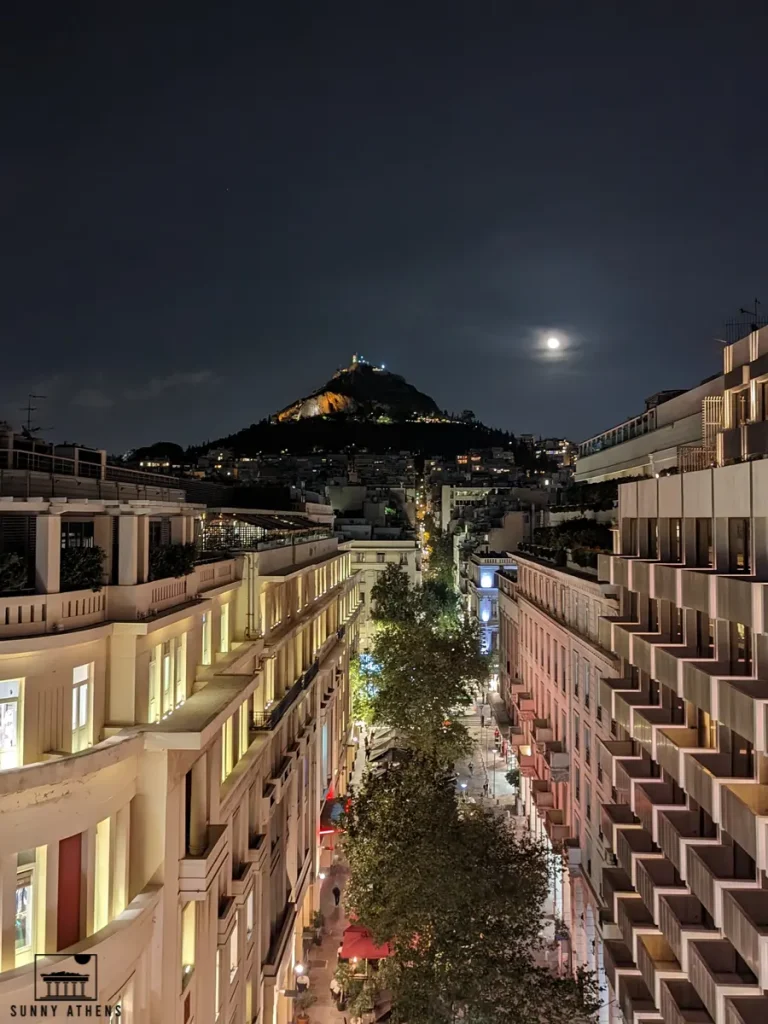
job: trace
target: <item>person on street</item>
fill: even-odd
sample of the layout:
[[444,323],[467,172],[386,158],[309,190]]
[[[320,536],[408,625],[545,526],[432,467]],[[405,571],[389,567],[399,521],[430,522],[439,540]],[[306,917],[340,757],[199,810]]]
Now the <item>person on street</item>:
[[483,783],[483,788],[484,796],[488,797],[489,788],[489,784],[487,780]]
[[470,761],[468,764],[468,768],[470,776],[473,774],[474,764]]
[[481,728],[483,728],[485,724],[485,718],[484,714],[481,713],[480,720],[481,718]]
[[332,997],[338,1010],[341,999],[342,990],[340,984],[334,976],[330,983],[330,989]]
[[339,887],[335,885],[332,890],[333,897],[334,897],[335,904],[338,908],[340,901],[341,891]]

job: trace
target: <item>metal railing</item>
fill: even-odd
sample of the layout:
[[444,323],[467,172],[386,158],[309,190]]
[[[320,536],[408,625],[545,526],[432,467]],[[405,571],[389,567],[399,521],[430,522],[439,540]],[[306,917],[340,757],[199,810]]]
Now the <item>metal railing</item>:
[[302,674],[273,707],[263,712],[254,712],[252,718],[253,728],[259,730],[272,730],[277,726],[300,694],[309,687],[319,671],[319,661],[315,660],[311,666]]

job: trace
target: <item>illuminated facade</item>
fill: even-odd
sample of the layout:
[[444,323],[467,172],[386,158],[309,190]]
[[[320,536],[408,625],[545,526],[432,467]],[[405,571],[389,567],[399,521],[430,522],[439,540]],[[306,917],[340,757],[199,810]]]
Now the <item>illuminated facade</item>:
[[[0,595],[0,1015],[4,1019],[33,1003],[33,962],[35,953],[97,953],[99,1003],[113,1007],[127,1024],[287,1023],[292,1016],[293,967],[304,955],[303,934],[318,903],[318,873],[330,854],[322,848],[320,820],[325,800],[344,793],[353,749],[349,716],[348,659],[357,641],[358,590],[350,559],[330,533],[298,518],[287,528],[284,514],[259,513],[261,532],[250,550],[211,552],[198,561],[204,509],[183,501],[6,500],[0,508],[0,568],[28,564],[29,584]],[[104,552],[104,586],[70,590],[81,552],[96,547]]]

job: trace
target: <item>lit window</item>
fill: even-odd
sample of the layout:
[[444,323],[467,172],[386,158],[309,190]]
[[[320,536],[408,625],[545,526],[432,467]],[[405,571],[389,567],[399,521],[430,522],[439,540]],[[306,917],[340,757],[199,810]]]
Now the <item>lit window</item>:
[[91,687],[93,664],[89,664],[76,667],[73,671],[72,702],[72,736],[71,749],[73,753],[86,749],[92,743],[90,723]]
[[33,901],[35,858],[35,850],[22,852],[17,855],[17,871],[15,905],[15,951],[17,956],[25,953],[32,949],[34,932]]
[[255,891],[252,889],[248,897],[246,905],[246,936],[249,941],[253,933],[254,923],[255,897]]
[[239,931],[237,919],[229,941],[229,949],[230,959],[229,974],[230,982],[233,980],[237,972],[239,960],[239,952],[238,948],[239,942]]
[[221,986],[220,982],[221,968],[221,950],[217,949],[216,953],[215,974],[215,1020],[219,1020],[221,1009]]
[[220,625],[220,648],[222,653],[228,653],[230,649],[230,606],[228,602],[221,606]]
[[20,764],[19,741],[19,712],[20,680],[0,682],[0,769],[16,768]]
[[184,905],[182,912],[182,989],[186,986],[195,966],[196,928],[196,902],[191,900]]

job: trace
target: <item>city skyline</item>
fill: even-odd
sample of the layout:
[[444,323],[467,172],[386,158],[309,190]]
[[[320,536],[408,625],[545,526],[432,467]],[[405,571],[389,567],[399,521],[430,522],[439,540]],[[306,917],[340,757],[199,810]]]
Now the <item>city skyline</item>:
[[[765,89],[748,49],[765,21],[756,14],[737,21],[700,13],[696,21],[651,5],[632,25],[594,11],[551,19],[536,13],[420,9],[382,25],[372,11],[252,10],[242,4],[224,13],[167,7],[162,18],[143,9],[66,12],[46,4],[9,20],[2,44],[6,76],[5,303],[0,325],[6,348],[0,414],[19,424],[28,391],[49,396],[39,421],[54,437],[122,449],[163,439],[189,444],[229,434],[308,393],[357,350],[400,373],[447,409],[472,408],[482,421],[507,430],[583,438],[640,411],[644,397],[661,388],[691,388],[718,368],[723,323],[761,294],[761,141],[753,136]],[[538,343],[554,333],[569,341],[562,359],[544,361]]]

